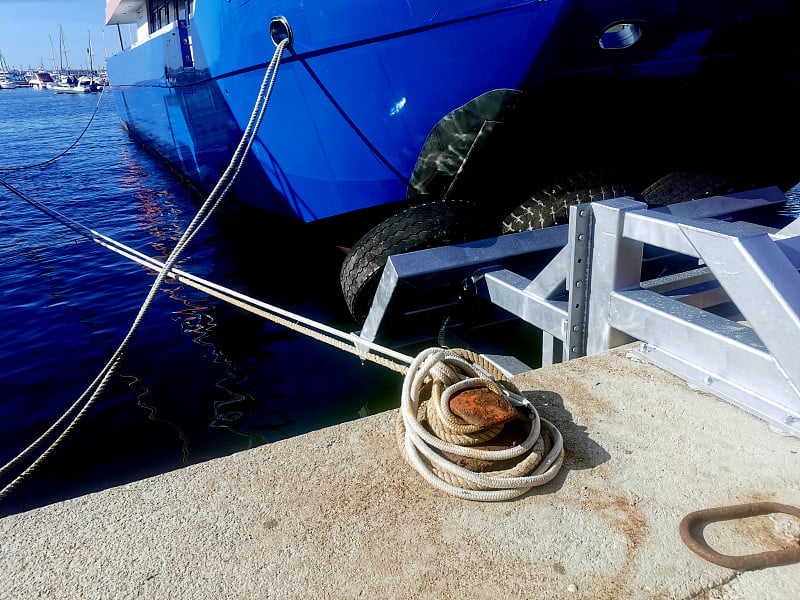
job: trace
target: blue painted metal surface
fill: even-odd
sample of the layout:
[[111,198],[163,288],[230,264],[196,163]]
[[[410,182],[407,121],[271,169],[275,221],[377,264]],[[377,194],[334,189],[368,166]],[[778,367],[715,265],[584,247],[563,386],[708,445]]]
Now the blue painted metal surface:
[[[184,31],[175,23],[144,42],[108,59],[108,71],[121,119],[132,132],[202,190],[210,188],[223,171],[251,113],[263,73],[274,50],[268,24],[276,14],[285,18],[292,30],[293,44],[284,57],[265,120],[246,166],[233,191],[238,198],[272,212],[309,222],[404,200],[413,193],[421,168],[451,168],[422,154],[434,127],[493,90],[546,91],[571,101],[563,114],[530,112],[531,123],[567,122],[582,107],[598,100],[587,93],[595,83],[626,85],[630,82],[679,81],[716,70],[736,73],[736,61],[769,69],[776,52],[783,51],[797,15],[796,2],[763,0],[759,3],[741,0],[704,1],[475,0],[470,2],[431,2],[427,0],[312,0],[307,2],[220,0],[197,0],[188,23],[192,55],[187,58]],[[446,145],[459,145],[451,127]]]

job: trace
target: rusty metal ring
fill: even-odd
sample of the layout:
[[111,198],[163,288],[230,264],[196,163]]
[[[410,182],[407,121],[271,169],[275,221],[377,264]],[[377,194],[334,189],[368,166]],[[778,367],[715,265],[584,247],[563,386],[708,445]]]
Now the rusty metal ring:
[[725,555],[712,550],[703,538],[702,529],[709,523],[725,520],[739,519],[774,513],[784,513],[800,518],[800,508],[773,502],[759,502],[748,504],[719,507],[692,512],[683,518],[679,526],[681,539],[690,549],[703,558],[715,564],[731,569],[743,571],[800,562],[800,544],[795,547],[738,556]]

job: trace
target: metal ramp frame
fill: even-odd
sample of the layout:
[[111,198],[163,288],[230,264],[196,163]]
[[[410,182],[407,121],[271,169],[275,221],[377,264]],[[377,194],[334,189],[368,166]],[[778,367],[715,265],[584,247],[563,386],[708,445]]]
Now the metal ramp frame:
[[[586,327],[587,355],[634,340],[645,342],[632,354],[678,376],[700,389],[710,392],[767,421],[776,430],[800,437],[800,273],[800,218],[778,231],[749,223],[709,220],[703,212],[702,201],[674,206],[671,214],[645,210],[641,203],[615,199],[593,208],[594,218],[591,283]],[[699,260],[700,267],[663,280],[641,282],[635,266],[646,243]],[[726,306],[735,310],[726,316],[706,309]],[[729,198],[715,198],[712,204],[722,201],[729,205]]]
[[[463,291],[478,295],[543,332],[542,365],[568,360],[636,341],[643,342],[630,354],[679,376],[693,386],[713,394],[765,420],[778,432],[800,436],[800,218],[779,229],[742,219],[761,210],[775,210],[787,202],[779,188],[763,189],[691,201],[653,209],[628,197],[570,207],[570,224],[448,247],[390,257],[359,338],[374,342],[396,292],[402,285],[456,281]],[[505,368],[511,374],[520,367],[511,361]],[[518,266],[535,264],[525,272]]]

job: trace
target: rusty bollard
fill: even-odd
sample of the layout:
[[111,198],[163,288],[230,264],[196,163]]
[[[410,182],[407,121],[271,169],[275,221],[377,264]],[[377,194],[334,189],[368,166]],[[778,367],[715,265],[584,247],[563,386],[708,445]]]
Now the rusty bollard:
[[515,419],[518,413],[514,406],[504,397],[487,387],[478,387],[458,391],[450,398],[449,405],[452,412],[466,422],[482,429],[501,425]]

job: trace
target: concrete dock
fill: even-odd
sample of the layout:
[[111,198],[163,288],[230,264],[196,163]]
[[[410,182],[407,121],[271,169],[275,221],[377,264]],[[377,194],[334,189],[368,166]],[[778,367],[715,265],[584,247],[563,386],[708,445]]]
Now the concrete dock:
[[[591,599],[632,598],[785,600],[800,598],[800,563],[749,570],[731,570],[708,561],[691,551],[679,537],[679,524],[686,514],[702,509],[767,501],[800,507],[800,439],[775,433],[766,423],[713,396],[695,390],[659,368],[629,359],[625,347],[519,375],[514,381],[564,436],[566,459],[555,480],[509,502],[478,502],[458,499],[432,488],[404,461],[395,441],[395,410],[104,491],[0,519],[0,599],[54,598],[243,599],[320,598],[469,599]],[[733,556],[800,546],[800,519],[781,513],[711,524],[704,531],[705,540],[719,552]]]

